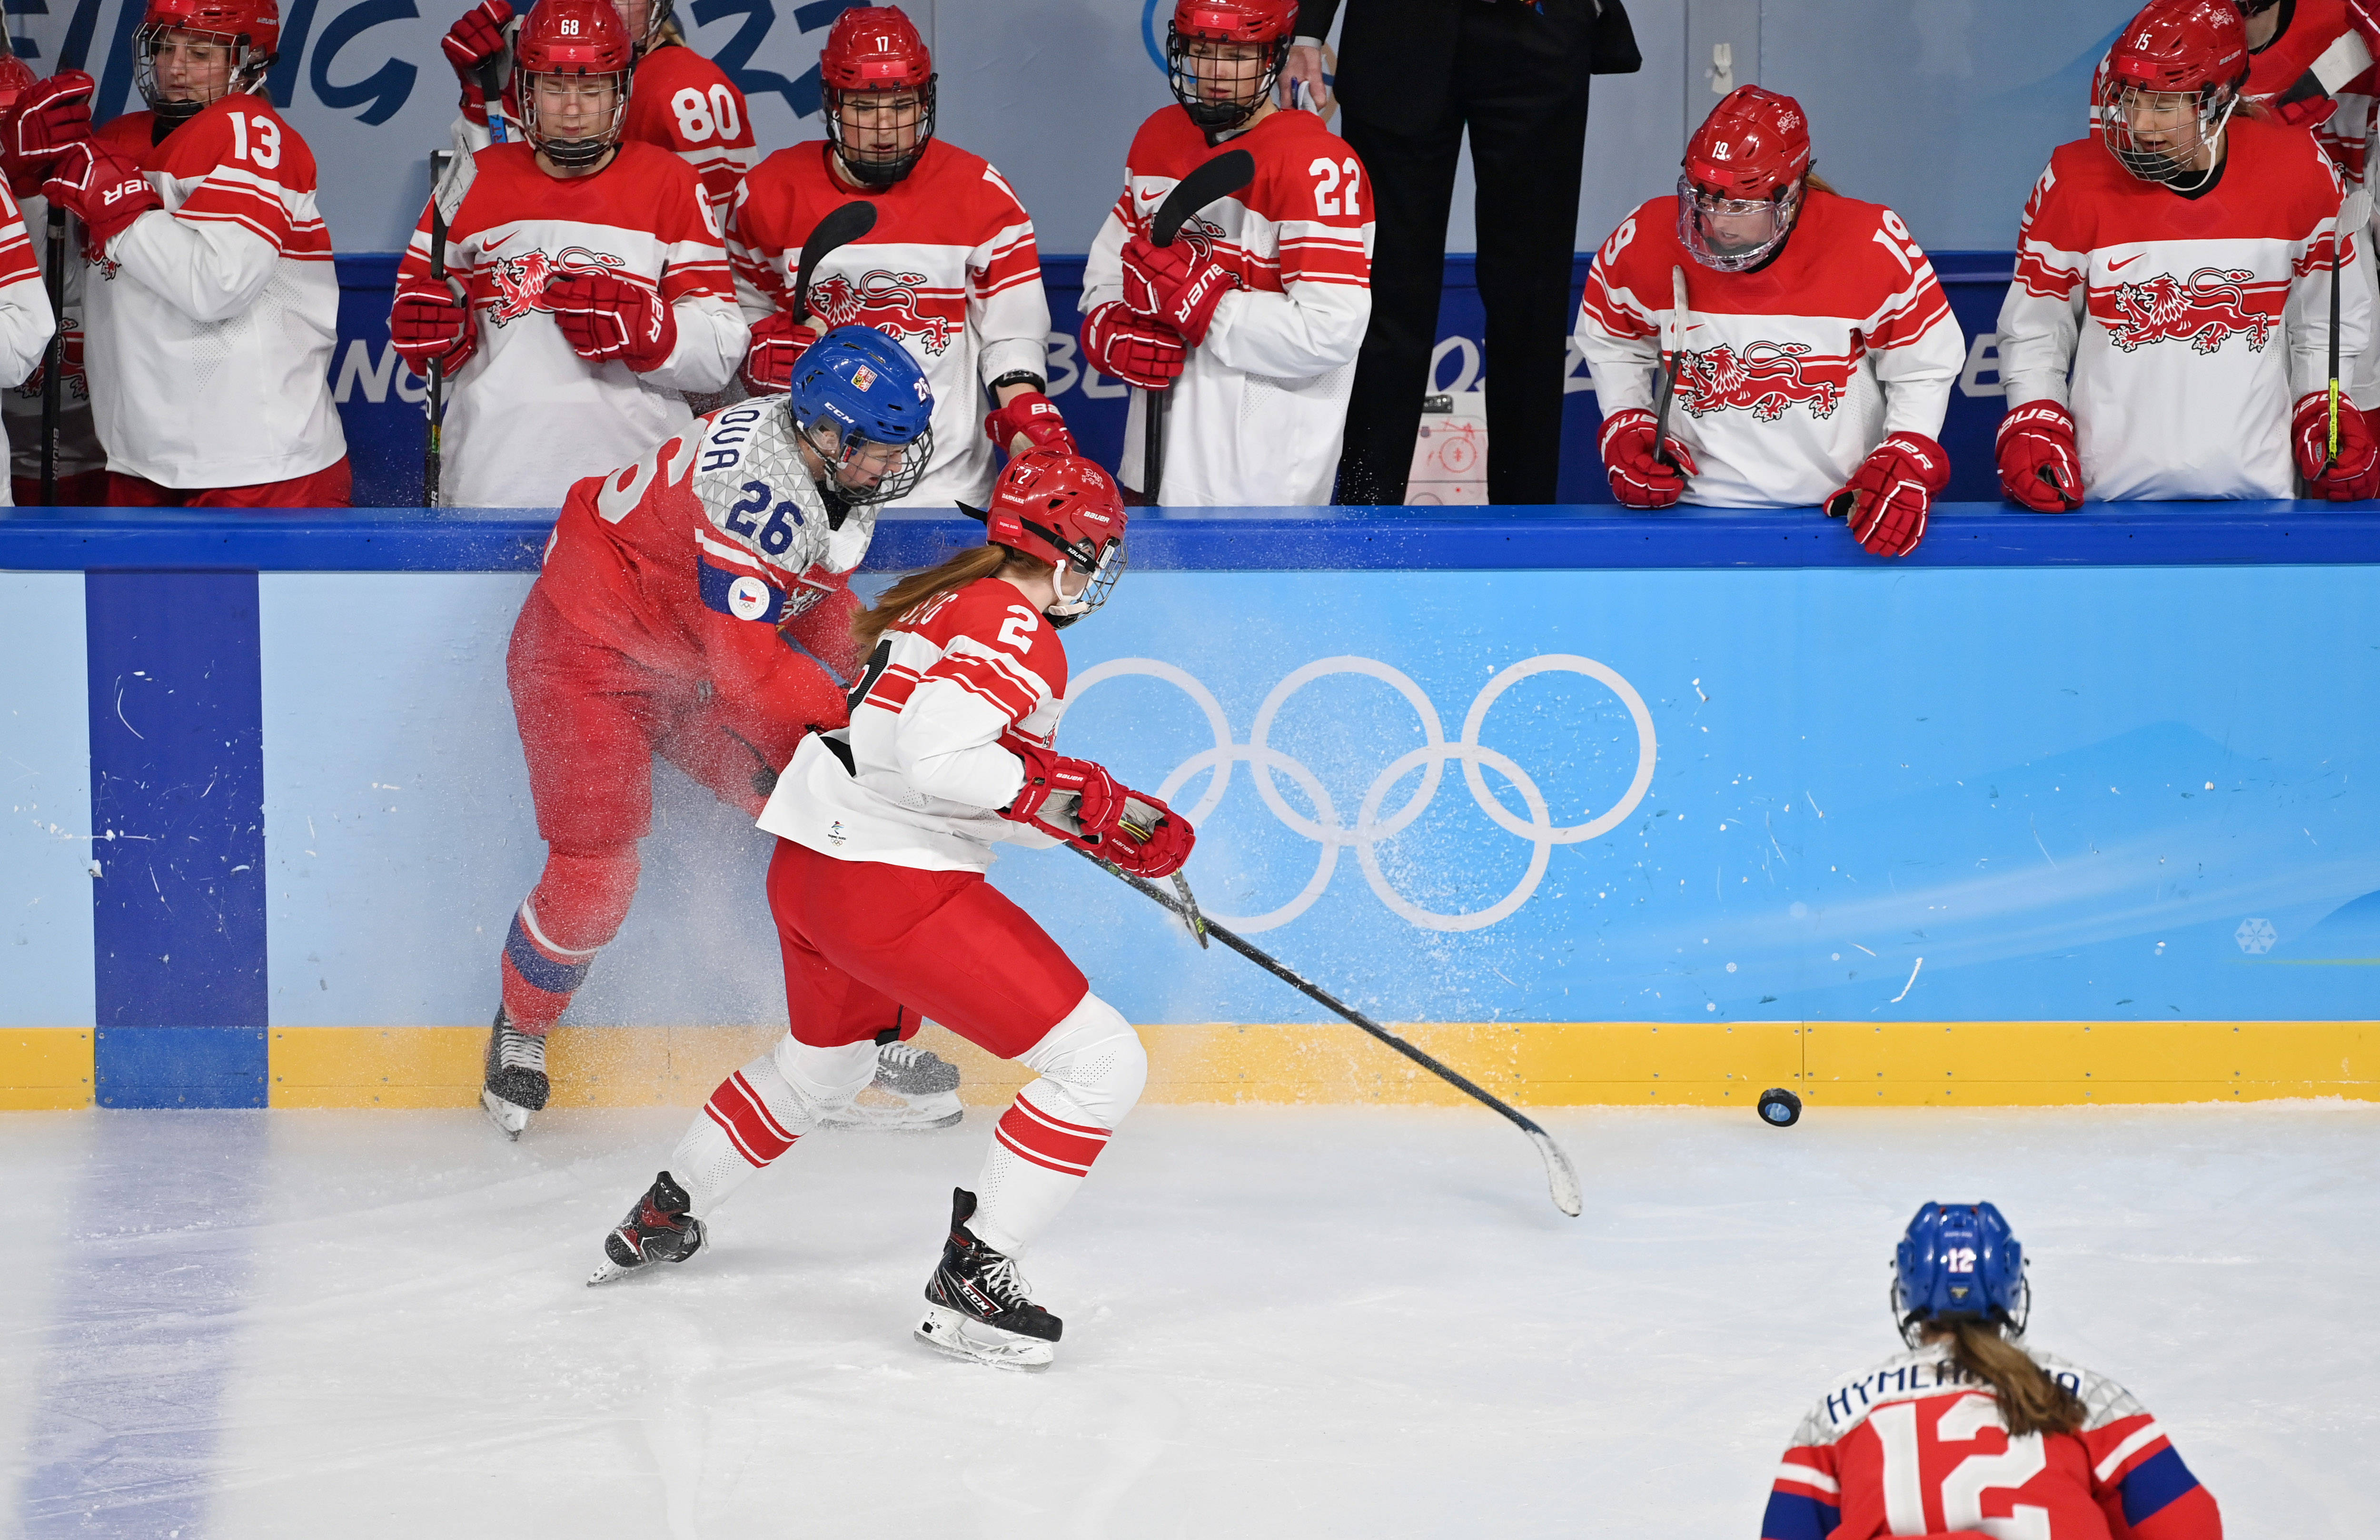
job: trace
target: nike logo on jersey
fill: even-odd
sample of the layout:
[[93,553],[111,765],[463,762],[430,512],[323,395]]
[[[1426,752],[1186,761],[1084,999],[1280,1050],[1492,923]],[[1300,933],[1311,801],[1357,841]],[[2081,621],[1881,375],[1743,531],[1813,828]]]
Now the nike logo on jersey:
[[2111,273],[2121,269],[2132,262],[2137,261],[2146,253],[2137,252],[2119,261],[2111,261],[2107,265],[2107,271]]

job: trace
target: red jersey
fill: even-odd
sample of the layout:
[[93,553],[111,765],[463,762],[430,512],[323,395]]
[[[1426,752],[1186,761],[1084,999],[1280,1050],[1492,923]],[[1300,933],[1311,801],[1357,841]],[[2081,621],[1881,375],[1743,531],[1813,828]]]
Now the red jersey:
[[[1999,316],[2000,353],[2010,407],[2050,398],[2073,411],[2086,490],[2096,499],[2289,498],[2296,476],[2288,430],[2294,402],[2327,382],[2330,264],[2342,189],[2337,171],[2302,130],[2236,116],[2225,131],[2225,159],[2213,187],[2193,199],[2131,175],[2095,136],[2058,148],[2025,208],[2015,274]],[[2353,358],[2366,346],[2371,315],[2370,289],[2350,281],[2341,290],[2341,356]]]
[[[1278,109],[1249,128],[1210,145],[1178,104],[1160,109],[1140,127],[1126,155],[1124,188],[1087,257],[1081,307],[1086,313],[1123,296],[1121,253],[1129,237],[1146,234],[1166,196],[1184,176],[1227,148],[1245,150],[1256,161],[1255,181],[1236,194],[1209,205],[1184,226],[1182,237],[1204,248],[1244,285],[1222,297],[1207,333],[1170,391],[1161,503],[1189,505],[1315,505],[1330,502],[1354,362],[1371,314],[1370,270],[1374,226],[1368,179],[1357,155],[1311,112]],[[1133,393],[1119,480],[1139,491],[1144,393]]]
[[813,275],[810,308],[828,325],[869,325],[901,342],[924,370],[934,397],[933,454],[922,479],[898,506],[947,510],[953,502],[987,503],[994,477],[993,447],[982,430],[986,386],[1004,375],[1022,370],[1047,380],[1050,320],[1032,223],[1004,178],[983,158],[933,139],[908,176],[881,191],[853,188],[835,175],[826,141],[805,142],[772,153],[744,181],[728,228],[728,249],[746,318],[754,322],[790,305],[803,243],[828,212],[858,199],[874,204],[878,217],[868,235],[825,258]]
[[1944,1340],[1905,1353],[1834,1386],[1802,1423],[1777,1473],[1762,1528],[1763,1540],[1876,1540],[1884,1536],[1995,1535],[2033,1540],[2221,1540],[2220,1512],[2153,1417],[2119,1384],[2057,1358],[2027,1350],[2037,1364],[2083,1402],[2085,1422],[2080,1433],[2010,1437],[1990,1387],[1967,1377]]
[[[29,229],[42,224],[47,200],[35,197],[21,210],[8,188],[0,185],[0,379],[23,382],[0,395],[12,448],[13,474],[32,479],[40,476],[43,359],[53,332],[64,329],[67,338],[57,472],[61,477],[103,467],[91,428],[87,382],[82,368],[79,284],[67,299],[63,326],[52,309]],[[80,263],[68,255],[67,279],[75,279]],[[11,501],[10,489],[0,488],[0,506]]]
[[646,54],[636,65],[623,134],[625,140],[653,145],[681,156],[694,171],[713,213],[723,227],[739,184],[759,158],[744,97],[716,64],[685,44],[664,44]]
[[1689,309],[1669,431],[1689,448],[1699,468],[1683,495],[1688,503],[1725,506],[1811,505],[1842,487],[1885,436],[1904,430],[1937,439],[1965,358],[1965,342],[1928,260],[1893,211],[1812,188],[1783,250],[1758,271],[1724,273],[1696,262],[1678,237],[1676,197],[1650,200],[1624,221],[1597,253],[1585,282],[1573,337],[1592,370],[1603,414],[1652,406],[1665,327],[1674,313],[1672,273],[1682,268],[1687,276]]

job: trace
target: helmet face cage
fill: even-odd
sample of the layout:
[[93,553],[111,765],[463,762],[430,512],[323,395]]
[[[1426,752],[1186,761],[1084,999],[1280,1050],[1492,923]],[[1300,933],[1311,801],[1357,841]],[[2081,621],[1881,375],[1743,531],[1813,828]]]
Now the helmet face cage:
[[[140,94],[152,112],[177,127],[223,96],[251,91],[261,79],[274,56],[252,50],[248,34],[227,34],[187,26],[175,19],[146,20],[133,33],[134,81]],[[223,45],[230,55],[224,89],[212,96],[168,100],[158,77],[157,59],[172,32]]]
[[1089,539],[1068,544],[1054,531],[1029,520],[1020,520],[1026,530],[1065,554],[1057,570],[1070,569],[1088,578],[1079,591],[1069,596],[1053,570],[1053,583],[1059,598],[1043,611],[1055,627],[1062,628],[1102,606],[1128,565],[1123,539],[1111,535],[1101,546],[1094,547]]
[[[1198,128],[1208,133],[1234,130],[1255,115],[1270,96],[1293,40],[1284,36],[1267,42],[1238,42],[1198,35],[1186,36],[1169,22],[1166,55],[1169,83],[1173,95]],[[1239,81],[1245,89],[1221,99],[1207,96],[1201,84],[1208,73],[1217,74],[1229,58],[1244,72],[1250,64],[1257,67],[1255,79]],[[1194,58],[1190,50],[1204,43],[1208,51],[1203,57]],[[1261,54],[1250,58],[1238,51],[1262,49]]]
[[646,22],[642,30],[633,27],[627,7],[628,0],[613,0],[619,12],[624,29],[627,30],[634,41],[635,55],[640,58],[662,42],[674,16],[674,0],[650,0]]
[[803,442],[823,465],[832,493],[849,507],[869,506],[901,500],[915,491],[932,456],[932,432],[929,425],[914,439],[903,443],[881,443],[844,428],[829,411],[816,411],[808,423],[795,423]]
[[[2120,164],[2136,177],[2149,182],[2174,183],[2188,177],[2200,152],[2217,141],[2240,99],[2236,85],[2209,85],[2188,91],[2160,90],[2139,81],[2123,79],[2111,71],[2097,103],[2103,140]],[[2136,114],[2155,124],[2170,122],[2170,127],[2138,127]],[[2212,164],[2196,176],[2201,183],[2213,173]],[[2144,140],[2143,134],[2154,135],[2162,143]]]
[[[825,87],[822,93],[826,135],[838,159],[856,180],[870,188],[888,188],[905,178],[917,164],[934,133],[938,75],[929,75],[922,86],[891,83],[868,89]],[[908,147],[887,150],[854,144],[848,136],[867,131],[852,127],[843,118],[846,106],[857,112],[894,113],[892,127],[916,130]],[[907,105],[888,106],[872,99],[902,96],[911,98]]]
[[[516,63],[515,69],[515,93],[518,103],[523,135],[535,149],[556,165],[573,170],[594,164],[619,143],[624,128],[631,81],[629,71],[589,72],[586,69],[531,72]],[[549,77],[573,81],[610,81],[615,90],[612,110],[594,132],[566,139],[552,133],[546,124],[537,100],[537,80]]]
[[[1727,199],[1695,188],[1689,174],[1682,174],[1677,186],[1679,239],[1701,265],[1720,272],[1740,272],[1759,266],[1776,253],[1791,234],[1805,194],[1806,176],[1797,176],[1767,200]],[[1715,232],[1708,222],[1715,218],[1732,222],[1724,233]]]

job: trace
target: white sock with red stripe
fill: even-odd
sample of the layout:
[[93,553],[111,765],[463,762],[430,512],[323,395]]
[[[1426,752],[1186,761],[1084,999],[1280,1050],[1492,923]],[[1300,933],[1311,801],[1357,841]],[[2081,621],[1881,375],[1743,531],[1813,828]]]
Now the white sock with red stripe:
[[787,1037],[772,1053],[755,1060],[722,1082],[692,1122],[671,1158],[670,1172],[690,1195],[692,1214],[706,1216],[733,1191],[816,1128],[820,1118],[847,1105],[874,1077],[877,1053],[873,1041],[831,1049],[805,1046]]
[[993,1141],[974,1189],[980,1204],[970,1227],[984,1243],[1010,1255],[1022,1255],[1072,1197],[1116,1126],[1135,1104],[1145,1085],[1148,1063],[1140,1038],[1120,1013],[1095,995],[1090,995],[1018,1061],[1040,1073],[1018,1096],[995,1126]]

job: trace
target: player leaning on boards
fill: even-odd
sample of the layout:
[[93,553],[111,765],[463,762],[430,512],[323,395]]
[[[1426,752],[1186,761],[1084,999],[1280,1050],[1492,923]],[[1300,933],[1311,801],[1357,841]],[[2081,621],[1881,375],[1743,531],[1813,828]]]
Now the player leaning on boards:
[[[1141,388],[1129,406],[1122,479],[1146,501],[1181,505],[1318,505],[1330,502],[1356,356],[1370,317],[1371,199],[1359,158],[1311,112],[1278,108],[1273,90],[1295,29],[1295,0],[1177,0],[1169,27],[1167,53],[1174,104],[1145,121],[1127,152],[1124,189],[1091,248],[1084,275],[1082,349],[1094,368]],[[1193,217],[1170,247],[1148,239],[1153,217],[1176,182],[1225,147],[1245,150],[1257,163],[1253,183]],[[1152,390],[1169,394],[1161,488],[1142,486],[1144,445]]]
[[93,133],[89,114],[91,77],[65,70],[19,103],[17,153],[49,165],[44,194],[81,223],[85,346],[95,430],[106,450],[111,505],[346,506],[351,495],[346,443],[328,382],[338,303],[330,235],[316,209],[316,164],[305,142],[261,91],[278,45],[279,18],[273,0],[153,0],[133,35],[134,79],[150,110],[120,115]]
[[2125,1389],[2101,1375],[2021,1345],[2031,1302],[2022,1251],[1996,1206],[1926,1204],[1916,1212],[1896,1251],[1892,1310],[1909,1351],[1833,1386],[1800,1425],[1776,1475],[1761,1532],[1765,1540],[1877,1540],[1886,1535],[1954,1540],[2221,1540],[2217,1504],[2190,1472],[2161,1427]]
[[1113,479],[1087,459],[1039,449],[1014,458],[997,481],[985,544],[895,585],[853,628],[870,656],[845,728],[805,738],[759,822],[780,838],[767,886],[783,949],[791,1033],[717,1088],[655,1182],[605,1242],[606,1262],[590,1282],[697,1253],[719,1202],[849,1099],[873,1073],[875,1035],[929,1016],[979,1046],[1038,1073],[1000,1120],[975,1188],[955,1190],[950,1229],[916,1335],[938,1350],[1007,1368],[1040,1368],[1050,1363],[1062,1323],[1035,1302],[1015,1264],[1071,1198],[1144,1086],[1148,1059],[1135,1031],[1034,920],[984,879],[996,843],[1071,843],[1135,874],[1162,878],[1179,869],[1194,847],[1191,827],[1159,802],[1117,784],[1100,766],[1053,752],[1069,673],[1058,629],[1100,606],[1122,570],[1125,512]]
[[2327,386],[2334,303],[2342,358],[2365,347],[2373,308],[2362,285],[2349,283],[2332,297],[2333,246],[2343,193],[2336,170],[2306,131],[2268,120],[2240,98],[2250,62],[2235,0],[2152,0],[2117,37],[2100,99],[2104,132],[2058,147],[2024,209],[2016,270],[1998,326],[2009,408],[1998,430],[1997,455],[2004,491],[2018,503],[2045,513],[2076,508],[2084,498],[2289,498],[2301,475],[2308,496],[2360,500],[2380,491],[2380,453],[2360,413],[2342,410],[2332,455]]
[[923,377],[898,346],[867,328],[841,328],[811,348],[789,394],[722,408],[671,438],[632,467],[572,485],[511,639],[506,669],[547,863],[514,918],[500,960],[502,1002],[488,1044],[482,1107],[515,1138],[549,1098],[545,1037],[625,916],[638,879],[638,842],[651,830],[652,759],[657,753],[726,802],[754,815],[808,726],[844,720],[844,685],[860,672],[847,578],[868,549],[879,506],[906,491],[929,454],[931,400]]
[[[955,500],[982,503],[994,482],[993,446],[1075,448],[1047,389],[1046,339],[1050,323],[1031,220],[996,168],[934,135],[936,75],[919,31],[897,6],[846,9],[836,20],[820,57],[826,137],[774,152],[747,178],[729,224],[728,250],[753,340],[743,376],[752,393],[782,392],[805,346],[830,325],[868,324],[901,341],[926,372],[938,404],[934,458],[905,505],[945,509]],[[792,316],[793,292],[805,245],[828,212],[856,200],[872,206],[876,219],[868,233],[820,261],[814,272],[807,322]],[[997,408],[978,429],[982,390]]]
[[442,357],[449,383],[444,439],[446,501],[461,506],[548,506],[577,478],[603,472],[693,426],[686,394],[716,392],[729,382],[748,341],[717,229],[692,170],[675,155],[622,139],[633,45],[610,0],[541,0],[521,25],[514,68],[525,141],[488,147],[459,165],[469,173],[458,203],[447,188],[432,188],[432,200],[450,202],[443,282],[429,275],[434,208],[426,208],[400,269],[390,324],[395,344],[418,374]]
[[[1691,138],[1674,198],[1649,200],[1618,227],[1592,261],[1574,331],[1605,414],[1599,443],[1615,498],[1626,507],[1824,505],[1873,553],[1905,556],[1923,539],[1932,501],[1947,487],[1950,467],[1937,436],[1966,354],[1962,336],[1928,260],[1893,210],[1843,197],[1814,176],[1807,118],[1794,99],[1748,85],[1723,99]],[[1655,374],[1677,370],[1665,438],[1656,443]]]
[[[680,156],[694,170],[714,217],[722,226],[739,183],[759,157],[745,98],[718,66],[691,47],[674,21],[674,0],[613,0],[634,53],[634,82],[621,132],[624,142],[651,145]],[[489,85],[504,81],[494,109],[506,140],[518,140],[524,133],[520,95],[508,65],[518,29],[509,0],[481,0],[451,27],[441,45],[461,85],[461,114],[454,127],[456,146],[465,155],[492,144]]]

